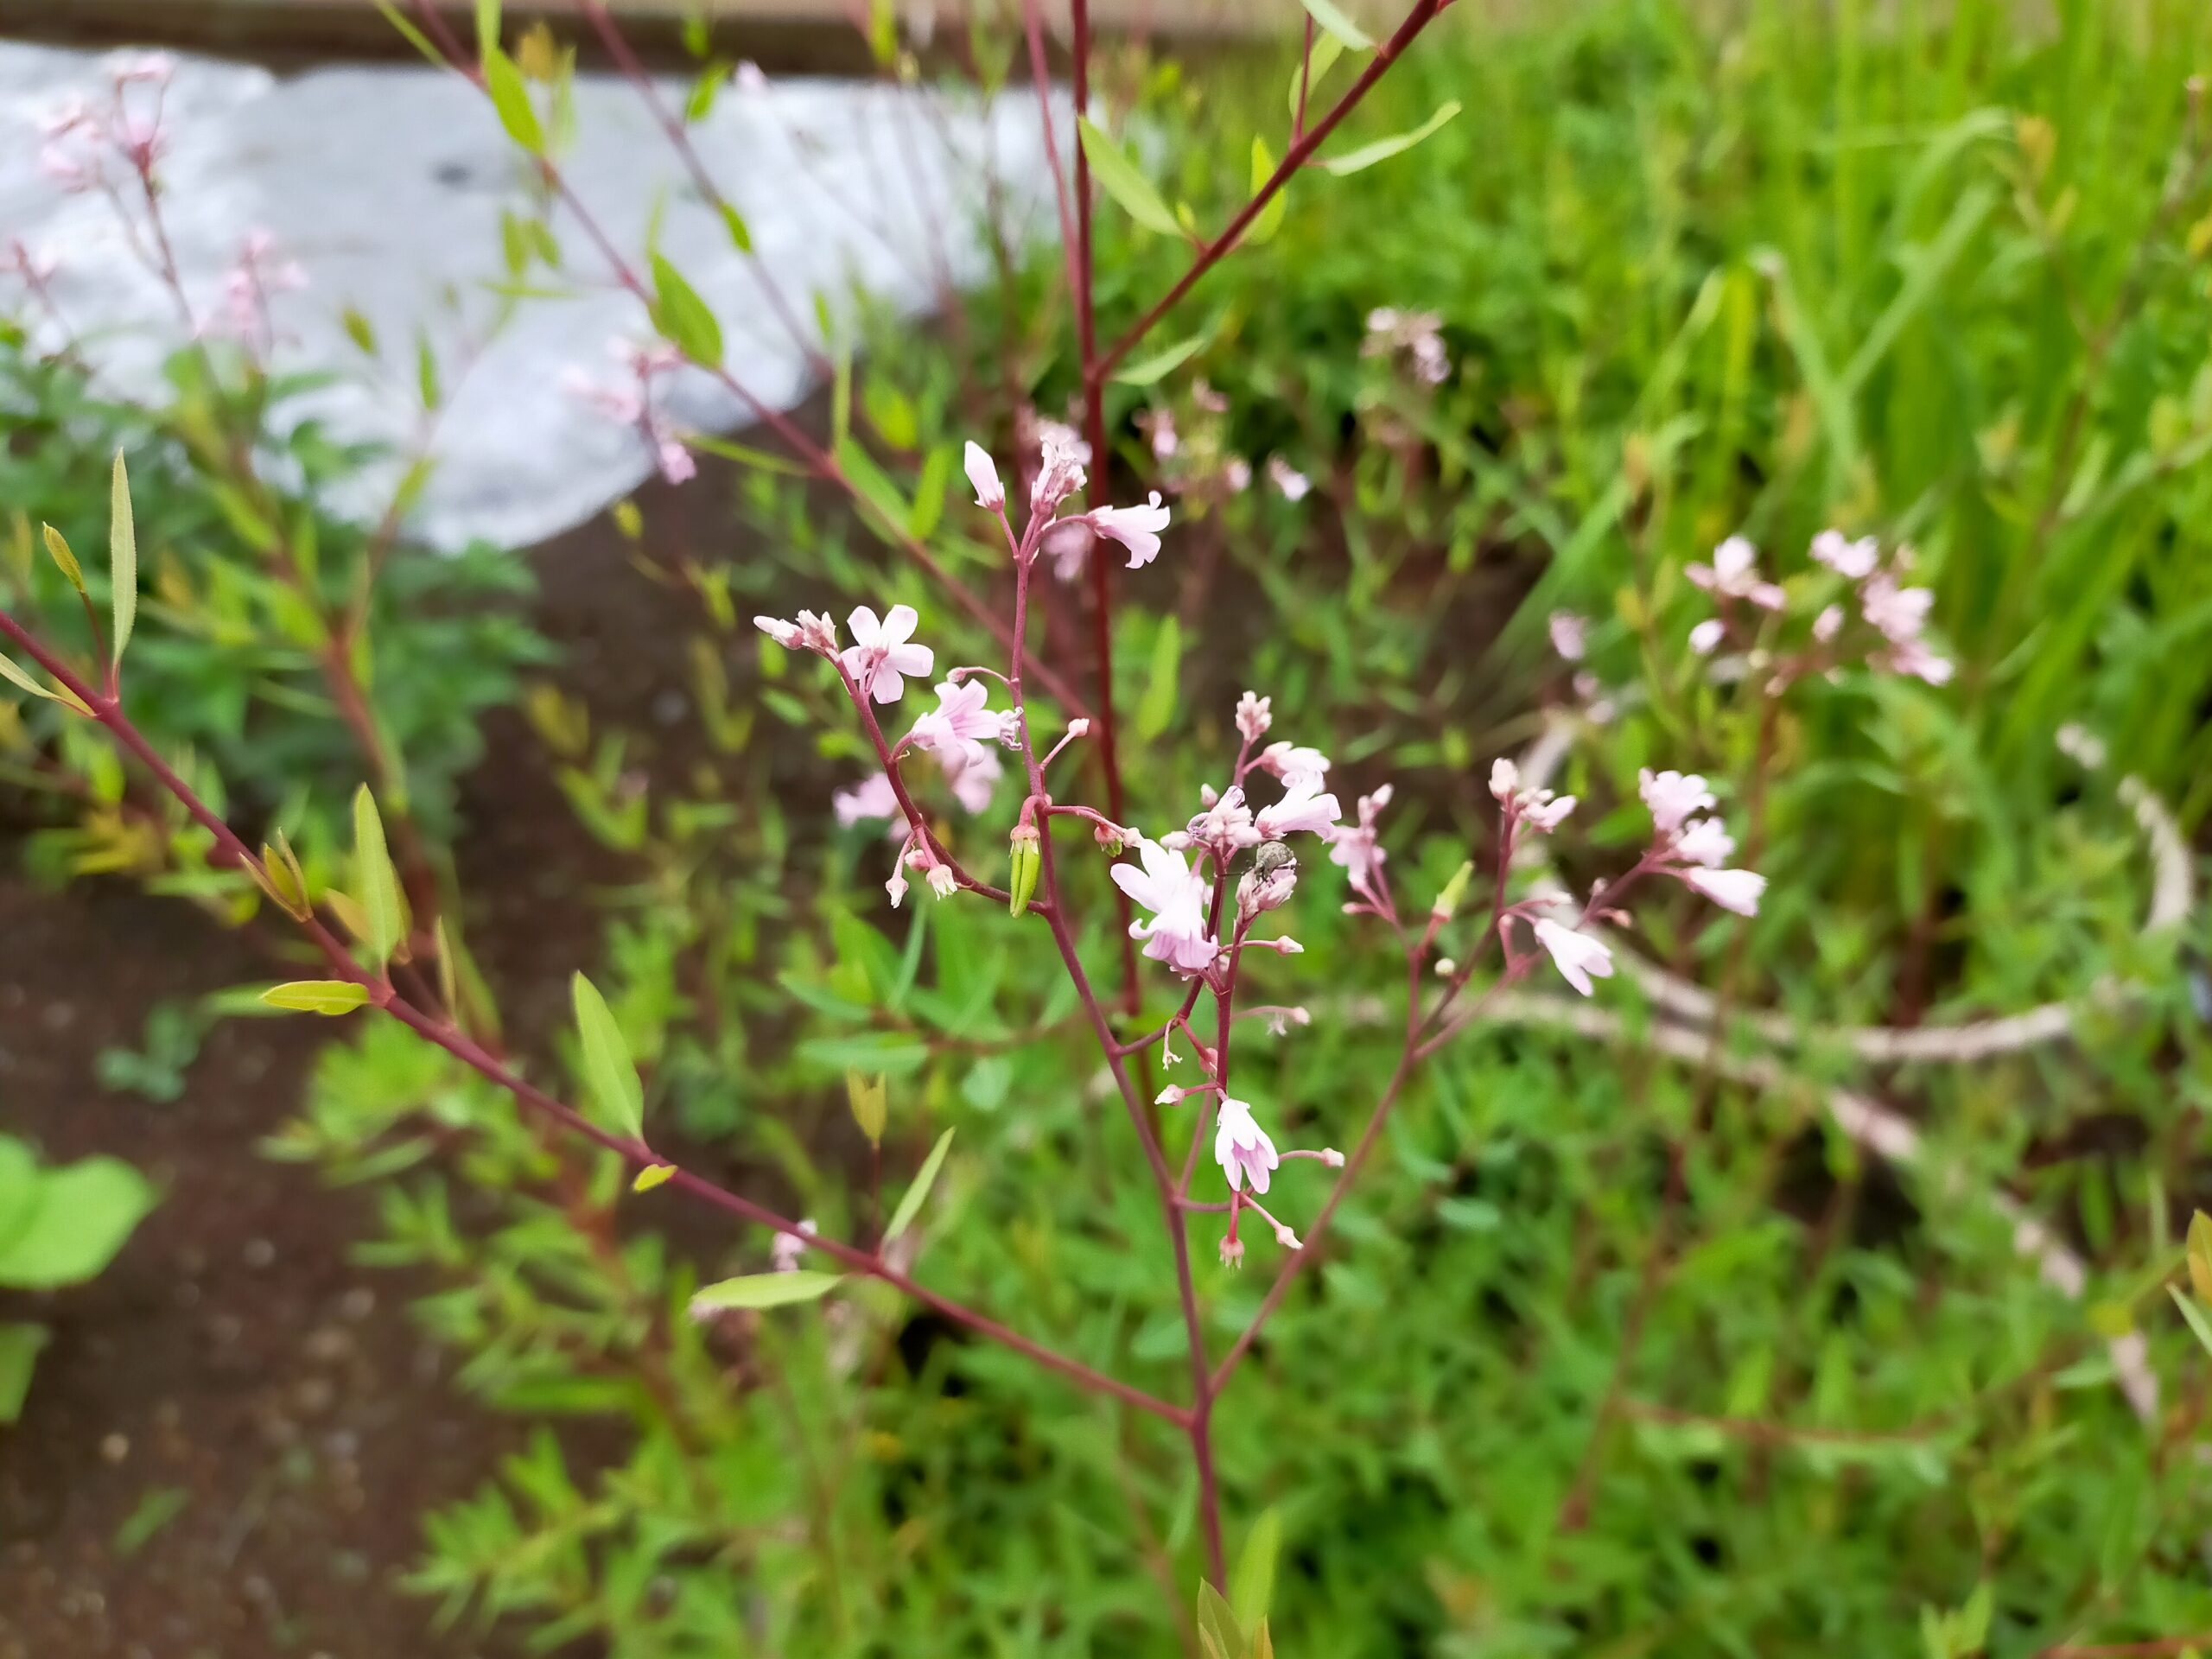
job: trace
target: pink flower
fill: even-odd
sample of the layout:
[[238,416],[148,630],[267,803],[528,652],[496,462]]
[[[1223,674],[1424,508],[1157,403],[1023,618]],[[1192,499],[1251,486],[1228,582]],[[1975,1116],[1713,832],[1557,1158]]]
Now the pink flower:
[[1140,416],[1137,420],[1148,429],[1151,448],[1155,460],[1164,461],[1173,459],[1179,450],[1181,441],[1171,410],[1160,409]]
[[1347,870],[1352,887],[1369,897],[1379,897],[1381,872],[1388,856],[1378,842],[1377,823],[1380,810],[1389,804],[1393,791],[1387,783],[1357,801],[1357,822],[1352,825],[1340,825],[1330,834],[1331,861]]
[[902,810],[888,775],[879,772],[851,788],[838,791],[833,797],[833,810],[839,824],[849,828],[861,822],[898,817]]
[[1273,1170],[1278,1166],[1279,1158],[1271,1139],[1258,1127],[1248,1102],[1224,1096],[1219,1104],[1214,1155],[1232,1192],[1238,1191],[1248,1178],[1254,1191],[1263,1195],[1268,1191]]
[[1824,644],[1833,641],[1840,632],[1845,618],[1841,606],[1832,604],[1826,607],[1816,615],[1811,628],[1812,636],[1817,641]]
[[1700,656],[1709,656],[1722,642],[1726,635],[1726,626],[1719,619],[1707,619],[1694,626],[1688,636],[1688,643],[1694,652]]
[[1900,588],[1891,575],[1879,572],[1867,580],[1861,589],[1861,606],[1867,620],[1893,644],[1902,645],[1917,639],[1923,631],[1934,598],[1932,592],[1925,588]]
[[739,62],[733,73],[733,83],[739,91],[748,95],[766,93],[770,86],[768,79],[757,63],[749,59]]
[[1183,855],[1140,836],[1136,846],[1142,867],[1120,862],[1109,867],[1111,879],[1135,904],[1154,913],[1152,918],[1131,923],[1130,937],[1145,942],[1144,956],[1185,973],[1198,973],[1211,966],[1218,952],[1217,944],[1206,934],[1206,909],[1210,895],[1205,880],[1191,871]]
[[916,719],[910,740],[935,752],[950,772],[957,772],[976,755],[986,753],[983,745],[999,741],[1002,732],[1000,716],[987,708],[988,685],[979,678],[961,683],[944,682],[935,687],[939,706]]
[[64,191],[79,193],[92,188],[97,181],[98,170],[93,163],[73,154],[60,143],[49,142],[41,147],[38,158],[39,170]]
[[1549,791],[1535,792],[1528,800],[1522,811],[1522,821],[1538,831],[1548,833],[1555,830],[1572,812],[1578,803],[1578,798],[1572,796],[1553,798]]
[[1271,455],[1266,464],[1266,473],[1269,480],[1284,498],[1294,504],[1302,500],[1310,492],[1311,483],[1307,476],[1293,467],[1279,455]]
[[871,607],[861,606],[850,612],[847,622],[855,643],[842,653],[841,663],[863,694],[883,704],[898,702],[903,696],[905,677],[925,677],[933,670],[934,654],[930,647],[908,643],[919,619],[911,605],[894,605],[880,622]]
[[1672,836],[1692,815],[1716,804],[1701,775],[1685,775],[1670,770],[1655,774],[1648,767],[1639,773],[1639,793],[1652,815],[1656,831],[1662,837]]
[[798,1222],[796,1234],[779,1232],[771,1242],[770,1250],[772,1270],[779,1274],[797,1271],[809,1240],[817,1233],[816,1224],[810,1217]]
[[657,464],[662,477],[671,485],[680,485],[691,480],[696,474],[696,461],[683,443],[671,437],[662,437],[656,446]]
[[1555,611],[1548,618],[1549,637],[1554,648],[1560,658],[1570,663],[1582,661],[1586,652],[1586,621],[1578,614],[1564,611]]
[[1189,820],[1185,831],[1166,837],[1162,843],[1176,852],[1192,844],[1208,848],[1224,859],[1240,849],[1256,845],[1262,840],[1242,787],[1234,785],[1217,797],[1209,786],[1201,792],[1206,810]]
[[1286,781],[1294,775],[1303,772],[1319,776],[1325,774],[1331,764],[1327,756],[1316,748],[1294,745],[1284,740],[1270,745],[1262,752],[1255,763],[1262,770]]
[[1700,563],[1688,565],[1686,573],[1692,583],[1719,597],[1744,599],[1763,609],[1779,611],[1787,599],[1782,588],[1758,577],[1756,569],[1757,550],[1748,539],[1738,536],[1726,538],[1715,549],[1711,566]]
[[1040,465],[1032,489],[1032,510],[1051,513],[1070,496],[1083,489],[1087,480],[1085,467],[1090,458],[1089,447],[1065,423],[1041,419],[1036,423],[1040,448]]
[[1851,540],[1832,527],[1815,535],[1810,545],[1811,556],[1820,563],[1852,581],[1862,581],[1872,572],[1878,560],[1878,543],[1873,537]]
[[1673,844],[1674,855],[1691,863],[1713,868],[1721,866],[1733,853],[1737,843],[1717,818],[1700,818],[1684,826]]
[[1255,741],[1269,729],[1272,722],[1271,700],[1248,690],[1241,697],[1236,709],[1235,721],[1239,734],[1248,742]]
[[1611,977],[1615,970],[1609,949],[1599,940],[1546,918],[1534,922],[1535,938],[1550,954],[1559,972],[1576,991],[1586,997],[1592,994],[1592,977]]
[[1489,788],[1495,799],[1503,804],[1513,799],[1519,792],[1519,777],[1517,766],[1509,757],[1500,757],[1494,761],[1490,775]]
[[134,82],[144,82],[158,86],[166,86],[173,76],[175,66],[175,58],[166,52],[123,52],[112,54],[105,60],[105,67],[113,83],[118,86]]
[[996,751],[979,746],[959,769],[946,767],[951,790],[963,809],[972,815],[988,810],[1004,769]]
[[1134,570],[1149,563],[1160,551],[1160,532],[1170,521],[1170,509],[1162,505],[1159,491],[1151,492],[1147,504],[1142,506],[1097,508],[1084,516],[1099,534],[1121,543],[1129,551],[1128,568]]
[[801,610],[797,623],[766,615],[756,615],[753,620],[756,627],[786,649],[810,649],[827,653],[836,651],[836,626],[825,615]]
[[1231,493],[1241,494],[1249,488],[1251,479],[1251,469],[1249,462],[1241,456],[1230,455],[1224,464],[1222,474],[1223,481]]
[[1682,879],[1692,887],[1725,908],[1745,916],[1756,915],[1766,880],[1763,875],[1746,870],[1696,868],[1687,871]]
[[1921,678],[1931,685],[1944,685],[1954,677],[1954,665],[1947,659],[1935,654],[1919,639],[1899,642],[1888,654],[1887,665],[1896,672]]
[[1300,831],[1327,836],[1342,815],[1334,794],[1322,792],[1320,773],[1301,772],[1290,774],[1283,798],[1257,812],[1255,825],[1262,839],[1274,841]]
[[1072,582],[1081,575],[1096,537],[1088,522],[1080,518],[1060,520],[1048,526],[1041,538],[1039,550],[1053,558],[1055,578],[1064,583]]
[[987,511],[996,512],[1003,507],[1005,499],[1003,487],[992,458],[979,444],[969,440],[963,453],[963,466],[969,480],[976,491],[976,505]]

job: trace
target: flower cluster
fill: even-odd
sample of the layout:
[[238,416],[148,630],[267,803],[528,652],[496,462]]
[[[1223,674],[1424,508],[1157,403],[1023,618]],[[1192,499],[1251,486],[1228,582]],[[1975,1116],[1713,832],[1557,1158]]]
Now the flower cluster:
[[1731,537],[1716,548],[1711,565],[1694,563],[1687,570],[1691,581],[1714,596],[1718,613],[1695,625],[1689,635],[1690,646],[1700,656],[1712,656],[1726,644],[1745,652],[1745,665],[1763,674],[1769,691],[1778,691],[1810,673],[1832,674],[1850,661],[1940,685],[1950,679],[1954,666],[1929,645],[1924,635],[1934,594],[1903,580],[1913,563],[1910,549],[1901,546],[1885,564],[1874,537],[1852,539],[1830,528],[1814,537],[1809,550],[1813,562],[1851,586],[1844,601],[1827,596],[1809,621],[1808,643],[1796,652],[1761,650],[1752,612],[1783,613],[1789,601],[1784,588],[1758,575],[1757,550],[1742,537]]
[[[1147,434],[1153,456],[1167,489],[1191,500],[1216,505],[1247,492],[1254,483],[1253,464],[1230,446],[1227,398],[1202,378],[1191,387],[1187,413],[1179,419],[1173,407],[1162,403],[1140,414],[1136,419]],[[1267,480],[1285,499],[1295,504],[1311,492],[1311,480],[1278,454],[1268,457],[1262,468]]]
[[1402,358],[1408,362],[1417,380],[1431,386],[1441,385],[1451,374],[1452,363],[1442,336],[1442,320],[1436,313],[1377,308],[1368,315],[1362,356],[1372,358]]
[[636,429],[653,454],[658,473],[670,484],[684,484],[696,475],[697,464],[656,394],[657,383],[682,366],[683,354],[662,341],[643,345],[620,338],[608,342],[607,352],[622,371],[614,381],[601,380],[574,367],[564,371],[560,380],[563,391],[616,425]]
[[[39,169],[48,179],[68,193],[112,192],[127,179],[135,179],[149,194],[155,187],[156,168],[168,143],[162,121],[165,95],[175,72],[175,60],[164,53],[115,54],[105,61],[110,92],[103,102],[73,97],[41,120]],[[124,170],[123,179],[109,170],[118,164]]]

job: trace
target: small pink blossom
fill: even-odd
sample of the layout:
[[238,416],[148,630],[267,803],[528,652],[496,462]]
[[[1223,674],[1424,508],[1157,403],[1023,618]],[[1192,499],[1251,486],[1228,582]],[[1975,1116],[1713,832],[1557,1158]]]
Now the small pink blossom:
[[1901,645],[1917,639],[1923,632],[1935,595],[1925,588],[1899,588],[1891,575],[1878,572],[1866,582],[1860,594],[1862,609],[1868,622],[1893,644]]
[[1873,537],[1851,540],[1832,527],[1819,533],[1813,538],[1810,550],[1814,560],[1847,579],[1860,582],[1873,571],[1878,561],[1879,545]]
[[1578,803],[1578,798],[1572,796],[1554,798],[1548,791],[1535,792],[1522,810],[1522,821],[1536,830],[1547,833],[1553,831],[1571,814]]
[[959,683],[945,681],[936,686],[938,706],[918,717],[910,734],[910,741],[933,750],[950,772],[956,772],[985,752],[984,744],[999,741],[1002,735],[1000,715],[988,709],[988,684],[978,678]]
[[574,366],[563,370],[558,381],[563,392],[616,424],[632,425],[643,420],[645,407],[642,394],[633,385],[611,385],[597,380]]
[[957,770],[947,767],[950,784],[955,797],[965,810],[974,816],[988,810],[1004,768],[995,750],[978,747]]
[[1945,685],[1953,677],[1955,671],[1952,662],[1931,652],[1922,640],[1914,639],[1897,643],[1888,654],[1887,665],[1896,672],[1919,678],[1932,685]]
[[896,702],[903,696],[905,677],[925,677],[934,668],[934,654],[930,647],[908,643],[919,619],[911,605],[895,605],[880,622],[872,607],[860,606],[849,613],[847,623],[855,643],[844,650],[840,661],[864,695],[880,703]]
[[1377,824],[1380,811],[1389,804],[1393,791],[1387,783],[1357,802],[1357,823],[1339,826],[1328,836],[1332,845],[1331,861],[1346,870],[1352,887],[1370,898],[1379,897],[1381,873],[1388,855],[1379,843]]
[[1129,937],[1145,942],[1144,956],[1185,973],[1198,973],[1211,966],[1218,953],[1218,944],[1206,934],[1206,909],[1210,895],[1205,881],[1191,870],[1182,855],[1141,836],[1135,843],[1141,866],[1119,862],[1109,867],[1110,878],[1134,903],[1154,913],[1151,918],[1131,923]]
[[1718,618],[1703,620],[1694,626],[1688,634],[1688,643],[1694,652],[1700,656],[1708,656],[1722,643],[1726,636],[1726,625]]
[[879,772],[849,789],[837,791],[832,800],[833,810],[839,824],[849,828],[862,822],[898,817],[902,810],[894,788],[887,774]]
[[1138,416],[1139,423],[1147,429],[1154,459],[1164,462],[1175,457],[1180,448],[1180,439],[1172,412],[1165,408],[1149,411]]
[[1562,659],[1571,663],[1581,662],[1586,655],[1587,642],[1587,625],[1584,618],[1572,612],[1554,611],[1548,619],[1549,637],[1554,650]]
[[1235,719],[1238,733],[1248,742],[1255,741],[1268,731],[1272,724],[1271,699],[1260,696],[1255,692],[1247,690],[1243,695],[1236,707]]
[[1070,496],[1083,489],[1087,480],[1086,466],[1090,459],[1090,448],[1065,423],[1040,419],[1036,424],[1040,449],[1040,465],[1032,488],[1032,509],[1051,514]]
[[769,79],[757,63],[750,60],[739,61],[732,73],[733,83],[738,91],[747,95],[765,94],[770,88]]
[[1690,887],[1725,908],[1745,916],[1756,915],[1767,878],[1751,871],[1735,869],[1711,869],[1700,867],[1688,870],[1681,877]]
[[1494,762],[1490,774],[1489,787],[1493,797],[1503,805],[1517,796],[1520,785],[1517,766],[1509,757],[1499,757]]
[[1318,772],[1301,772],[1290,774],[1283,798],[1258,812],[1254,823],[1262,839],[1280,841],[1290,833],[1301,832],[1328,836],[1342,814],[1336,796],[1322,791],[1322,778]]
[[98,181],[97,165],[57,143],[49,142],[41,147],[38,158],[38,167],[42,174],[66,192],[79,193],[91,189]]
[[1268,1191],[1272,1173],[1279,1165],[1279,1157],[1272,1141],[1258,1126],[1248,1103],[1225,1096],[1220,1103],[1213,1154],[1232,1192],[1239,1191],[1248,1179],[1254,1192],[1263,1195]]
[[1327,756],[1316,748],[1295,745],[1284,741],[1267,746],[1255,762],[1261,769],[1279,779],[1286,780],[1299,773],[1310,773],[1318,777],[1326,773],[1331,764]]
[[808,649],[827,653],[836,651],[836,640],[835,624],[823,614],[801,610],[796,623],[767,615],[756,615],[753,620],[757,628],[786,649]]
[[796,1233],[779,1232],[771,1242],[770,1251],[772,1271],[779,1274],[797,1271],[810,1238],[816,1235],[816,1223],[810,1217],[798,1222]]
[[963,465],[968,480],[976,492],[976,505],[985,510],[995,512],[1003,507],[1005,498],[1003,486],[992,457],[973,440],[967,442],[963,454]]
[[933,894],[939,899],[949,898],[957,891],[957,884],[956,876],[949,866],[942,862],[933,861],[926,874],[926,880]]
[[1781,588],[1758,576],[1756,567],[1757,550],[1747,538],[1737,535],[1725,539],[1714,550],[1712,564],[1693,563],[1687,568],[1688,578],[1695,585],[1719,597],[1743,599],[1761,608],[1778,612],[1787,598]]
[[1224,859],[1239,849],[1258,844],[1262,838],[1242,786],[1233,785],[1217,797],[1209,786],[1201,792],[1205,810],[1190,819],[1185,830],[1164,838],[1163,844],[1178,852],[1192,845],[1204,846]]
[[1533,923],[1535,938],[1550,955],[1559,972],[1574,989],[1586,997],[1592,995],[1592,979],[1611,977],[1615,971],[1610,950],[1601,941],[1544,917]]
[[1266,464],[1266,473],[1269,480],[1284,499],[1294,504],[1302,500],[1310,493],[1311,482],[1307,476],[1292,467],[1279,455],[1271,455]]
[[1826,607],[1816,615],[1811,628],[1812,636],[1817,641],[1824,644],[1832,642],[1840,632],[1845,620],[1844,609],[1839,605],[1832,604]]
[[1160,533],[1170,521],[1170,509],[1163,505],[1159,491],[1153,491],[1146,505],[1129,507],[1106,507],[1096,509],[1084,516],[1098,534],[1121,543],[1128,552],[1128,568],[1135,569],[1149,563],[1160,553],[1161,543]]
[[1722,866],[1734,852],[1737,843],[1717,818],[1700,818],[1687,824],[1676,836],[1672,849],[1675,855],[1688,861],[1711,868]]
[[690,450],[680,442],[672,437],[663,437],[656,445],[656,456],[658,471],[664,480],[673,486],[689,482],[696,474],[696,463]]
[[1079,518],[1058,521],[1048,526],[1041,539],[1040,551],[1054,559],[1054,577],[1062,583],[1074,582],[1082,574],[1096,537],[1088,522]]
[[1231,494],[1242,494],[1249,489],[1251,482],[1251,470],[1249,461],[1240,456],[1231,454],[1223,465],[1222,480]]
[[1639,791],[1654,820],[1655,829],[1661,837],[1670,837],[1694,814],[1716,804],[1703,776],[1669,771],[1655,773],[1646,767],[1639,773]]
[[165,86],[172,78],[175,67],[175,59],[167,52],[152,51],[149,52],[124,52],[112,54],[104,63],[111,81],[118,86],[136,82],[143,82],[156,86]]

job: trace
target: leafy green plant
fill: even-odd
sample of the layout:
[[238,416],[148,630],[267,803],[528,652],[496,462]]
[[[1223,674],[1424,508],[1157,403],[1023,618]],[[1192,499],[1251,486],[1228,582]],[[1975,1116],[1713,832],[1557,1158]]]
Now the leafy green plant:
[[[45,1293],[86,1282],[104,1270],[158,1199],[154,1188],[135,1168],[116,1159],[98,1156],[60,1166],[42,1165],[27,1142],[0,1135],[0,1290]],[[0,1425],[17,1421],[29,1392],[36,1358],[49,1337],[46,1327],[33,1321],[0,1320]]]

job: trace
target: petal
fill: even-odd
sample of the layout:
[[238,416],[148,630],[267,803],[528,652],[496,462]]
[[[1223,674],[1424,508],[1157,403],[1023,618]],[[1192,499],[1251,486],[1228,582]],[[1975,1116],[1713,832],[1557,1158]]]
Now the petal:
[[848,625],[855,639],[857,648],[878,645],[881,626],[874,610],[866,605],[855,607],[849,615]]
[[902,603],[893,607],[884,620],[881,643],[887,645],[901,644],[911,638],[918,622],[918,614],[913,607]]

